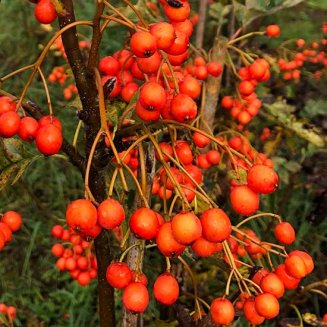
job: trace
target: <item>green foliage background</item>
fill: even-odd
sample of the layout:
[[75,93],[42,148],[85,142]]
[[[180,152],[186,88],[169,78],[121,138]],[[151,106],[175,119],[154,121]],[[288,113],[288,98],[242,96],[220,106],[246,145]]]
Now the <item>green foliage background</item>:
[[[16,326],[97,326],[96,306],[97,308],[95,281],[85,288],[79,287],[67,274],[59,273],[54,266],[55,260],[49,251],[54,242],[50,235],[50,227],[56,223],[64,223],[65,206],[72,200],[82,196],[83,182],[79,174],[71,164],[59,158],[38,158],[29,166],[22,179],[1,191],[0,202],[0,211],[15,210],[20,211],[25,222],[22,230],[15,234],[13,240],[0,254],[0,301],[17,307],[18,315]],[[326,237],[327,224],[325,211],[321,211],[320,189],[326,189],[326,154],[298,136],[292,131],[276,126],[276,121],[264,110],[264,117],[260,116],[252,124],[252,131],[258,133],[266,126],[274,127],[273,138],[266,146],[273,156],[281,181],[280,190],[263,200],[262,209],[280,214],[295,226],[298,238],[294,246],[308,250],[316,258],[316,269],[314,274],[302,283],[305,284],[326,278]],[[0,77],[26,64],[32,63],[37,57],[42,47],[52,35],[38,24],[33,17],[33,6],[26,1],[2,0],[0,6]],[[323,2],[315,0],[301,4],[294,10],[286,10],[271,16],[254,21],[253,25],[262,26],[272,22],[278,23],[283,31],[281,39],[276,40],[256,39],[252,46],[258,45],[264,49],[273,49],[284,40],[301,37],[308,41],[321,38],[320,25],[326,12]],[[288,99],[294,107],[293,114],[306,121],[321,123],[321,117],[325,116],[327,100],[322,97],[323,91],[326,87],[326,82],[302,82],[296,85],[272,86],[272,90]],[[212,259],[197,265],[201,272],[198,276],[203,294],[207,294],[209,299],[218,294],[217,278],[224,282],[224,273]],[[71,140],[76,126],[75,111],[63,100],[61,87],[51,86],[52,98],[55,104],[55,113],[63,120],[65,136]],[[101,53],[108,54],[118,49],[124,36],[124,29],[114,28],[106,32]],[[301,309],[321,316],[327,303],[316,294],[312,294]],[[74,0],[78,18],[92,19],[94,5],[92,1]],[[46,108],[45,96],[40,81],[36,81],[30,89],[28,96],[35,100],[40,106]],[[5,83],[5,88],[19,95],[26,80],[27,74],[22,75]],[[268,220],[260,223],[252,223],[252,228],[263,235],[271,233],[272,225]],[[62,59],[50,55],[44,66],[44,71],[48,74],[54,66],[64,64]],[[153,260],[157,261],[157,267],[161,266],[159,260],[155,255],[145,267],[148,276],[153,275]],[[149,326],[154,324],[151,315],[157,308],[152,301],[150,310],[144,315]],[[286,305],[282,312],[282,317],[297,317]],[[254,1],[257,10],[265,6],[266,1]],[[78,31],[87,38],[90,34],[90,29],[83,28]],[[298,296],[290,291],[286,300],[293,301]],[[258,148],[263,147],[252,134],[252,140]],[[32,155],[36,153],[33,147],[24,144]],[[282,129],[282,139],[276,144],[279,130]],[[212,24],[212,16],[208,24],[208,31],[213,31]],[[228,1],[221,1],[214,4],[217,8]],[[121,308],[119,296],[117,296],[117,309]],[[209,32],[205,40],[210,40],[213,36]],[[267,96],[267,90],[263,90],[262,95]],[[158,267],[154,274],[161,273]],[[206,188],[210,189],[212,185],[208,184]],[[298,91],[302,96],[298,98]]]

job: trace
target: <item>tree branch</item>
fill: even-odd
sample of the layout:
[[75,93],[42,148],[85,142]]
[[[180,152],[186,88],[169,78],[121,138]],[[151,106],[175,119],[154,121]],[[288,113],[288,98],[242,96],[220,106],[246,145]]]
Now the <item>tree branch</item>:
[[207,5],[207,1],[205,0],[199,0],[199,18],[196,31],[196,35],[195,44],[197,48],[202,48],[203,46],[203,42],[205,26],[206,19]]
[[92,70],[95,66],[96,68],[98,60],[99,52],[99,47],[101,42],[102,36],[102,35],[100,27],[101,16],[103,13],[105,6],[103,1],[99,2],[97,2],[97,8],[95,16],[93,20],[93,33],[91,47],[89,55],[88,64],[87,66],[89,70]]
[[[62,38],[68,61],[72,69],[81,101],[82,105],[82,110],[79,117],[84,121],[85,131],[85,145],[86,159],[90,154],[90,150],[101,125],[100,118],[98,94],[93,70],[88,69],[84,61],[79,47],[76,28],[72,28],[63,33]],[[98,266],[98,285],[99,305],[100,327],[115,326],[115,317],[114,290],[108,283],[106,279],[106,270],[112,259],[110,245],[107,235],[107,233],[104,229],[99,236],[95,239],[95,248]],[[105,178],[103,168],[107,166],[108,162],[103,139],[98,144],[95,151],[89,175],[89,187],[97,202],[102,202],[106,197],[106,191]],[[61,28],[75,21],[74,8],[72,0],[61,0],[65,10],[65,16],[59,16],[59,24]]]

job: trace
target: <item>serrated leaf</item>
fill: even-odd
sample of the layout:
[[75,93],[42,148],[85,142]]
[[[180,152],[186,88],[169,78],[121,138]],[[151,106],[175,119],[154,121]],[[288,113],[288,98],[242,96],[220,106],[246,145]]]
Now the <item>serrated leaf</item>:
[[23,159],[19,161],[12,163],[6,167],[0,170],[0,192],[7,185],[10,183],[12,185],[18,181],[32,161],[34,160],[34,158],[31,158],[27,159]]

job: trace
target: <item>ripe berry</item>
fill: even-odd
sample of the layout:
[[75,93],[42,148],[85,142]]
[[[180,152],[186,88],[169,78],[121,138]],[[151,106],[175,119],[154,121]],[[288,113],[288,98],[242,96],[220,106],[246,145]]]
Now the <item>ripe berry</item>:
[[149,294],[147,289],[142,283],[138,282],[132,282],[125,288],[123,292],[122,299],[123,303],[127,310],[128,310],[134,313],[139,313],[144,312],[149,302]]
[[193,99],[195,99],[199,97],[201,93],[201,85],[199,81],[193,77],[191,76],[186,76],[179,84],[179,86],[180,92],[189,96]]
[[0,115],[0,136],[2,137],[9,138],[13,136],[18,132],[20,124],[20,118],[18,114],[14,111],[8,111]]
[[222,298],[217,298],[211,303],[210,310],[211,319],[215,324],[220,325],[229,325],[233,320],[235,315],[235,311],[233,305],[228,299]]
[[117,288],[124,288],[128,285],[129,285],[132,279],[132,274],[130,268],[125,263],[121,262],[112,262],[107,268],[106,274],[106,278],[108,282],[112,287]]
[[275,190],[278,186],[278,176],[276,172],[271,168],[268,167],[264,165],[255,165],[251,167],[251,168],[248,172],[247,179],[248,185],[253,191],[257,193],[268,194],[274,192]]
[[[183,54],[187,51],[189,44],[189,39],[186,34],[182,33],[183,32],[176,31],[175,34],[174,42],[173,43],[170,47],[165,50],[166,53],[173,56],[178,56]],[[175,65],[175,63],[171,62],[172,65]]]
[[200,257],[208,257],[214,254],[217,250],[217,244],[212,242],[207,241],[205,238],[201,237],[200,237],[193,243],[191,247],[194,253]]
[[154,211],[148,208],[140,208],[135,211],[131,216],[129,224],[132,232],[138,237],[145,240],[149,240],[153,239],[157,235],[159,228],[159,224],[158,219]]
[[16,107],[16,104],[14,100],[9,97],[5,96],[1,96],[0,99],[0,115],[6,112],[11,111],[15,111]]
[[169,5],[169,4],[164,5],[164,12],[169,19],[174,22],[180,22],[184,21],[189,17],[190,13],[190,6],[188,2],[181,2],[179,3],[183,5],[182,6],[177,8]]
[[177,242],[184,244],[190,244],[197,240],[201,236],[202,230],[201,222],[196,215],[191,212],[183,212],[185,213],[180,213],[174,216],[172,220],[171,226],[173,235]]
[[212,75],[213,77],[217,77],[221,75],[222,71],[222,69],[221,65],[217,62],[210,62],[207,64],[207,68],[208,74]]
[[61,257],[63,255],[64,251],[64,246],[63,248],[62,244],[56,243],[58,244],[54,244],[51,249],[51,253],[55,256],[57,257]]
[[239,86],[239,90],[242,95],[249,95],[254,92],[254,87],[252,83],[248,81],[245,80],[245,81],[240,82]]
[[206,154],[207,159],[210,164],[215,165],[219,164],[221,156],[219,152],[215,150],[209,150]]
[[300,279],[295,278],[291,276],[291,275],[287,273],[286,268],[284,264],[280,264],[282,265],[278,265],[275,270],[275,274],[280,278],[283,283],[285,288],[288,289],[295,289],[297,288],[300,281]]
[[229,109],[233,107],[234,103],[234,101],[232,97],[228,96],[224,96],[221,101],[222,106],[227,109]]
[[158,248],[162,254],[168,257],[180,256],[179,255],[184,251],[185,247],[185,245],[178,243],[173,236],[171,224],[172,223],[168,222],[163,224],[160,228],[156,238],[156,241]]
[[202,231],[203,237],[207,240],[211,242],[221,242],[225,240],[230,236],[231,230],[231,223],[229,218],[224,211],[220,209],[212,208],[204,211],[200,218],[202,227]]
[[120,94],[124,101],[128,103],[129,103],[139,88],[138,84],[134,83],[135,82],[132,82],[128,83],[124,86],[122,88],[120,92],[121,92]]
[[166,102],[166,93],[163,87],[159,84],[155,82],[150,82],[146,84],[141,88],[139,100],[144,108],[150,111],[163,109],[162,108],[165,106]]
[[38,122],[33,118],[31,117],[25,117],[21,119],[19,128],[18,132],[18,136],[23,140],[27,142],[31,142],[35,139],[39,126]]
[[186,123],[191,121],[196,117],[197,113],[197,107],[196,103],[192,100],[192,98],[185,94],[178,94],[172,99],[171,104],[171,114],[175,120],[179,122]]
[[150,33],[156,38],[157,46],[158,49],[164,50],[168,48],[174,43],[175,33],[174,27],[170,24],[166,22],[159,22],[150,26]]
[[99,61],[99,71],[104,74],[107,75],[112,75],[117,76],[118,73],[120,69],[120,65],[117,59],[111,56],[106,56]]
[[16,317],[16,308],[12,306],[8,306],[6,312],[7,316],[9,320],[14,320]]
[[[168,143],[164,142],[160,142],[159,145],[160,148],[163,153],[163,158],[166,162],[170,161],[169,157],[166,155],[165,154],[166,152],[169,156],[173,156],[173,151],[172,146]],[[155,154],[156,160],[160,161],[160,158],[156,150]]]
[[91,201],[83,199],[79,199],[70,203],[67,208],[66,213],[66,221],[70,228],[79,230],[83,231],[84,230],[88,230],[95,226],[97,222],[97,211]]
[[11,230],[13,232],[18,231],[21,227],[22,223],[22,219],[20,214],[14,211],[7,211],[2,217],[1,222],[5,223]]
[[135,282],[139,282],[143,284],[145,286],[149,285],[148,284],[148,280],[145,274],[143,273],[138,272],[134,270],[130,271],[132,272],[132,281]]
[[177,141],[175,144],[175,150],[179,160],[185,165],[188,165],[192,163],[193,159],[193,154],[190,145],[185,141]]
[[177,280],[169,273],[164,273],[159,276],[156,280],[153,287],[153,294],[156,300],[161,303],[165,305],[171,305],[178,299],[179,293],[179,286]]
[[283,296],[284,292],[284,285],[280,278],[274,273],[270,273],[263,277],[260,283],[260,286],[263,291],[263,292],[272,294],[277,298],[279,298]]
[[277,25],[270,25],[266,27],[266,32],[267,36],[272,37],[279,37],[281,32],[279,26]]
[[59,119],[52,115],[47,115],[45,116],[44,116],[38,121],[39,127],[40,128],[48,125],[51,124],[55,125],[61,132],[62,128],[62,125]]
[[57,128],[54,124],[50,124],[45,126],[38,129],[35,140],[37,148],[42,154],[47,155],[53,155],[59,152],[60,149],[62,144],[63,138],[62,134],[59,128]]
[[142,120],[147,121],[155,121],[159,119],[160,117],[160,110],[155,109],[153,110],[148,110],[145,108],[143,106],[139,100],[136,104],[136,113]]
[[98,224],[102,227],[106,229],[113,229],[121,224],[125,218],[125,214],[123,206],[117,201],[113,199],[108,199],[106,200],[102,201],[97,210],[98,220]]
[[198,132],[194,132],[192,138],[195,145],[200,148],[203,148],[210,144],[210,139],[202,134]]
[[303,251],[295,250],[289,253],[290,258],[292,256],[297,256],[301,257],[305,264],[306,269],[306,273],[309,274],[313,271],[314,267],[314,263],[312,257],[307,253]]
[[156,74],[160,66],[162,58],[158,51],[156,51],[151,57],[145,58],[137,58],[136,60],[138,68],[139,66],[140,71],[146,74]]
[[144,31],[138,31],[131,36],[130,44],[131,50],[135,56],[142,58],[144,58],[152,56],[155,52],[157,48],[156,42],[156,38],[148,32]]
[[259,294],[255,299],[255,308],[259,315],[260,315],[265,318],[270,319],[271,319],[277,316],[279,312],[279,303],[277,299],[274,295],[267,293],[262,293],[264,294]]
[[279,241],[280,242],[288,245],[293,243],[295,239],[295,233],[294,229],[290,223],[285,222],[281,222],[277,224],[274,230],[274,234],[278,242]]
[[36,5],[34,9],[34,14],[37,20],[42,24],[50,24],[57,18],[57,14],[56,9],[54,5],[51,0],[40,0]]
[[256,311],[254,299],[250,299],[246,300],[243,306],[243,310],[245,318],[246,318],[249,323],[255,325],[259,325],[263,323],[265,319],[265,318],[258,314],[258,312]]
[[194,27],[192,23],[189,19],[186,19],[186,20],[178,22],[174,21],[176,22],[173,21],[172,24],[175,30],[183,33],[187,35],[187,37],[191,37],[191,36],[193,32]]
[[89,272],[85,271],[81,272],[80,272],[77,278],[77,281],[79,285],[84,286],[88,285],[90,283],[91,279]]
[[241,186],[234,186],[230,194],[230,199],[233,209],[238,213],[242,215],[250,215],[256,211],[257,211],[259,207],[259,203],[260,199],[258,194],[252,191],[248,186],[243,185]]
[[252,281],[256,283],[258,285],[260,285],[260,283],[263,278],[264,277],[269,274],[269,271],[263,268],[262,268],[256,272],[252,278]]
[[59,225],[56,225],[52,227],[51,231],[51,235],[56,238],[61,238],[63,234],[64,230],[64,228],[63,227]]

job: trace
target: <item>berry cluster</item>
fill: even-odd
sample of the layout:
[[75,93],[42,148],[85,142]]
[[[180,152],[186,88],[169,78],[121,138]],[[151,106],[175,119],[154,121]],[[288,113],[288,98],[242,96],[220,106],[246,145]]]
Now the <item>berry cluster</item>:
[[25,116],[22,119],[16,111],[16,103],[10,98],[6,96],[0,97],[0,137],[9,138],[14,136],[17,134],[23,141],[32,142],[35,140],[35,144],[40,153],[47,155],[52,155],[58,153],[61,147],[63,138],[61,129],[63,129],[60,122],[55,116],[44,116],[38,121],[31,117]]
[[61,271],[68,271],[73,279],[75,279],[81,286],[85,286],[89,284],[91,280],[97,278],[97,265],[96,258],[93,252],[93,243],[84,239],[78,234],[73,231],[66,229],[59,225],[55,225],[51,231],[52,236],[63,241],[66,245],[68,243],[67,247],[60,243],[53,244],[51,251],[54,256],[58,258],[56,262],[56,267]]
[[22,223],[22,219],[19,213],[18,213],[14,211],[6,211],[2,216],[0,223],[0,252],[4,248],[6,244],[10,242],[12,239],[12,233],[18,231],[21,227]]
[[221,104],[225,109],[230,110],[230,115],[238,121],[241,125],[245,125],[249,123],[258,113],[262,105],[255,92],[255,87],[258,83],[268,81],[270,77],[270,66],[268,62],[264,59],[260,58],[255,60],[252,64],[242,67],[238,70],[238,75],[242,80],[238,86],[239,98],[234,98],[230,96],[226,96],[221,99]]
[[0,313],[4,316],[10,321],[12,321],[16,318],[17,312],[16,308],[13,306],[7,306],[6,304],[2,303],[0,303]]
[[325,48],[327,44],[327,39],[322,39],[319,44],[318,42],[313,42],[307,45],[304,39],[298,39],[296,42],[299,51],[291,52],[290,51],[291,55],[287,58],[280,58],[277,63],[279,67],[283,73],[283,78],[286,80],[299,80],[301,76],[301,72],[304,68],[304,64],[307,63],[306,66],[311,65],[310,69],[312,70],[314,75],[316,79],[320,79],[324,69],[327,65],[327,60]]

